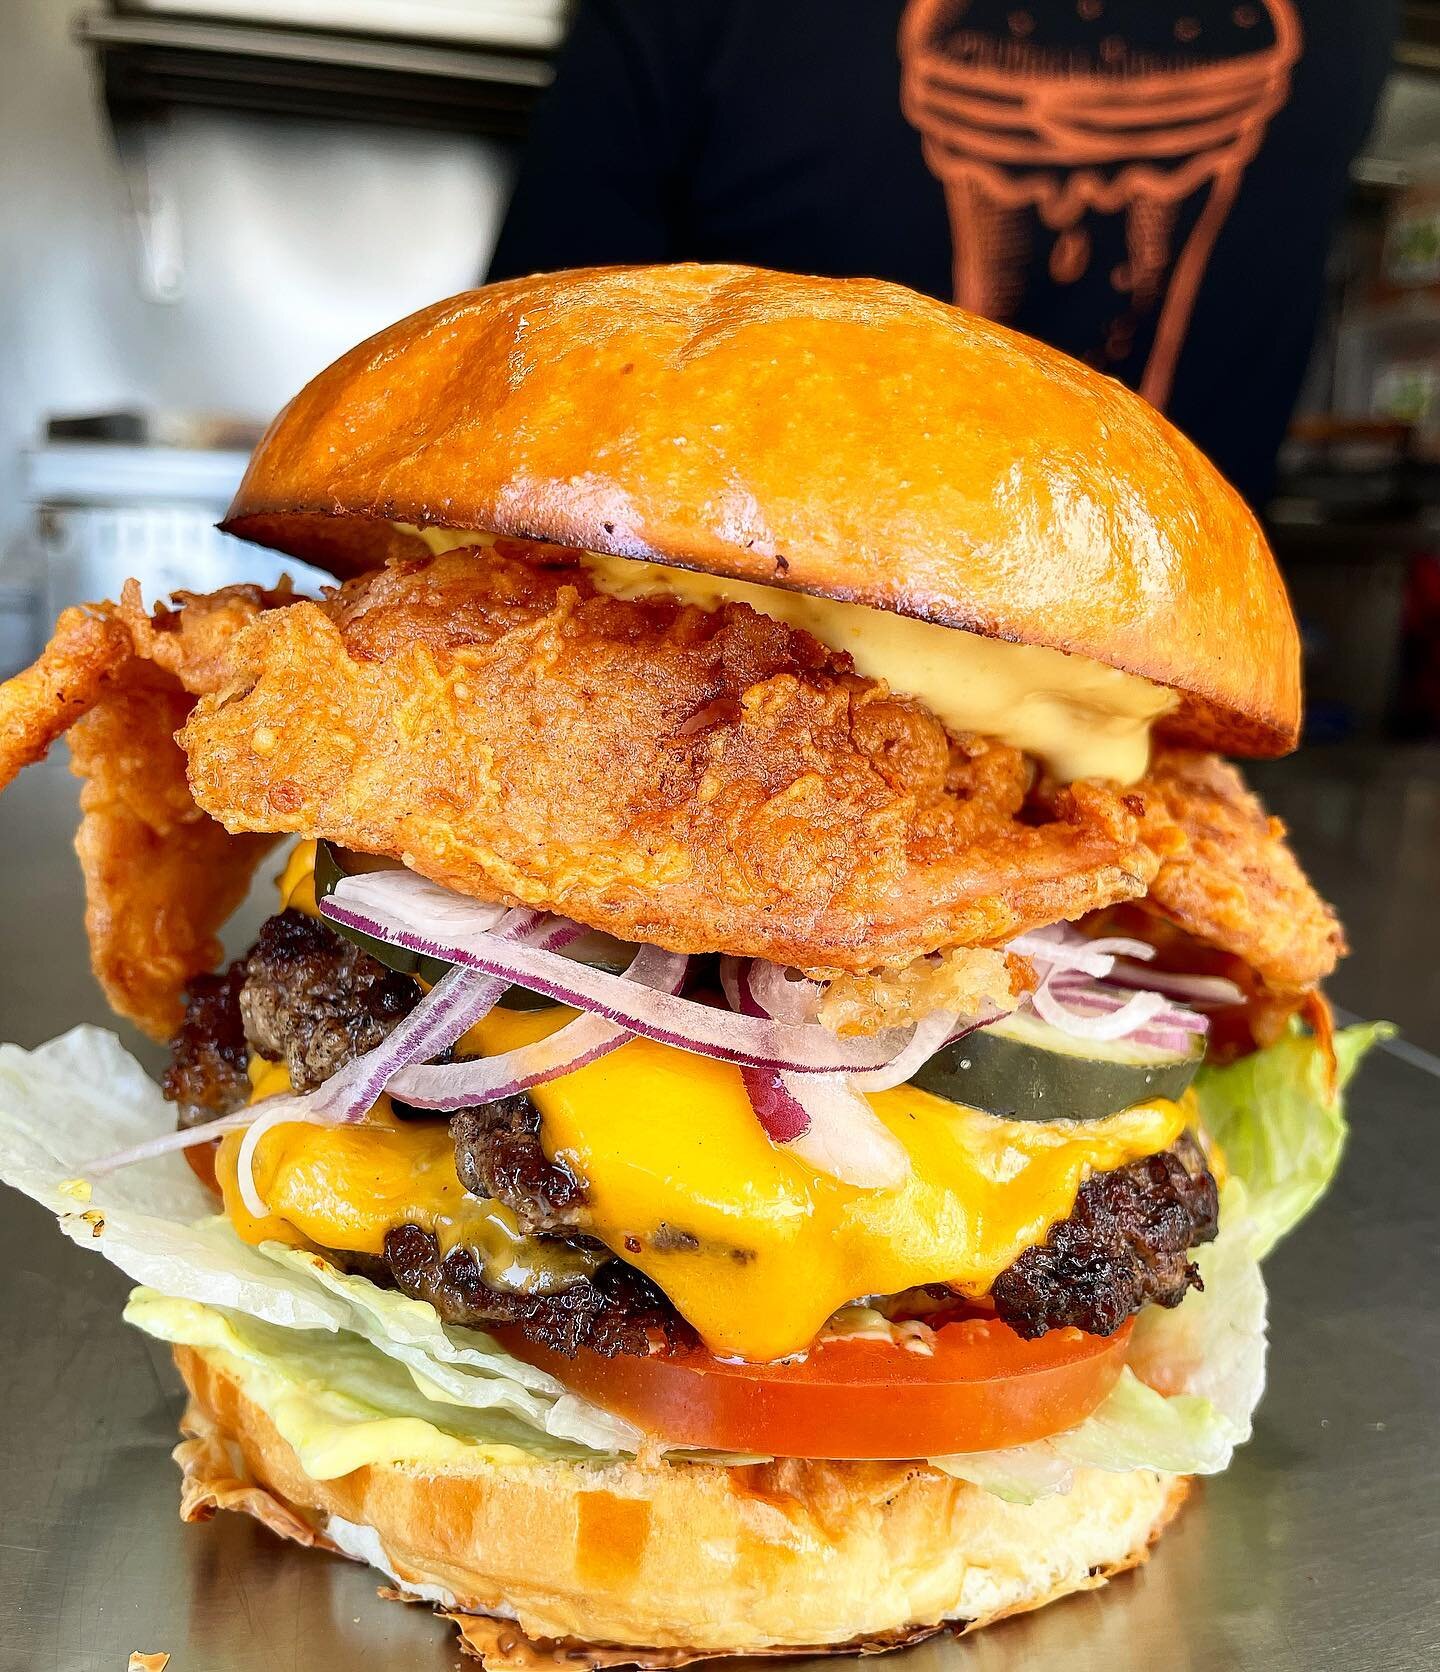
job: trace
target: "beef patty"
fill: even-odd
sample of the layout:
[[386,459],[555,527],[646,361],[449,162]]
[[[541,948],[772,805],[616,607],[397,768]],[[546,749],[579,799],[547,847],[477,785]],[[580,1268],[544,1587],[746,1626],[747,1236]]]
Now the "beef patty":
[[495,1198],[513,1210],[523,1231],[530,1233],[565,1231],[583,1221],[585,1186],[564,1162],[548,1159],[539,1140],[540,1113],[528,1095],[518,1094],[484,1106],[459,1110],[451,1116],[450,1131],[455,1144],[457,1172],[462,1183],[472,1195]]
[[[367,1274],[433,1306],[447,1322],[484,1328],[499,1325],[516,1325],[526,1339],[571,1357],[581,1345],[607,1356],[648,1353],[660,1340],[675,1346],[695,1346],[699,1340],[663,1294],[641,1271],[614,1257],[557,1293],[533,1295],[494,1288],[484,1281],[478,1262],[469,1250],[458,1246],[442,1257],[433,1234],[408,1223],[386,1233],[383,1261],[366,1261]],[[353,1256],[339,1255],[336,1260],[356,1270]]]
[[185,992],[185,1016],[181,1027],[170,1043],[171,1059],[161,1082],[164,1097],[178,1105],[180,1126],[189,1127],[244,1107],[251,1090],[247,1069],[250,1047],[246,1037],[239,1000],[247,972],[247,959],[239,959],[222,973],[201,975],[192,980]]
[[335,934],[324,922],[292,909],[267,919],[249,956],[239,1004],[247,1039],[264,1058],[285,1061],[294,1090],[303,1093],[323,1083],[355,1057],[374,1049],[417,1004],[421,993],[413,977],[393,971],[352,943]]
[[[267,920],[251,953],[224,973],[193,982],[165,1081],[166,1096],[182,1105],[181,1122],[223,1114],[242,1105],[250,1091],[245,1065],[247,1047],[272,1060],[284,1060],[301,1090],[322,1082],[354,1056],[377,1045],[419,999],[419,989],[314,919],[291,910]],[[1108,1336],[1147,1302],[1173,1307],[1201,1281],[1187,1251],[1215,1237],[1218,1192],[1197,1144],[1187,1135],[1172,1149],[1087,1180],[1069,1217],[1052,1225],[1044,1243],[1028,1249],[996,1280],[991,1293],[999,1317],[1029,1339],[1065,1325]],[[431,1303],[446,1321],[467,1325],[512,1324],[538,1343],[571,1354],[582,1344],[606,1354],[646,1351],[657,1334],[679,1343],[695,1337],[664,1296],[641,1272],[615,1257],[553,1294],[525,1294],[488,1285],[475,1258],[461,1246],[442,1256],[433,1236],[419,1226],[402,1223],[388,1232],[382,1257],[335,1253],[336,1262]],[[527,1236],[561,1238],[593,1250],[597,1245],[585,1233],[585,1185],[564,1164],[546,1157],[539,1138],[540,1112],[523,1093],[451,1116],[458,1175],[470,1193],[506,1204]]]
[[1174,1308],[1191,1288],[1203,1288],[1197,1268],[1187,1257],[1188,1249],[1213,1240],[1218,1227],[1218,1190],[1197,1143],[1187,1133],[1172,1149],[1092,1177],[1081,1187],[1070,1216],[1052,1226],[1044,1243],[1027,1249],[996,1281],[991,1292],[998,1314],[1020,1334],[1031,1339],[1057,1327],[1074,1326],[1094,1334],[1109,1335],[1147,1302]]
[[171,1061],[163,1080],[164,1096],[181,1106],[181,1124],[193,1124],[233,1112],[247,1103],[251,1088],[246,1069],[250,1051],[270,1061],[285,1061],[294,1089],[304,1092],[324,1082],[355,1056],[376,1047],[417,1003],[421,993],[412,978],[395,972],[332,931],[327,924],[291,908],[266,920],[252,949],[222,974],[198,976],[186,989],[184,1021],[170,1044]]

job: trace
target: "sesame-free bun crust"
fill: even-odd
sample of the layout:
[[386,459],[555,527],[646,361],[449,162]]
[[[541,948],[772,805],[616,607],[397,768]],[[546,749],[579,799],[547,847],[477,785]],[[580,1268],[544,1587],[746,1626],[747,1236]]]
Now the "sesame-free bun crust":
[[684,265],[544,274],[467,292],[414,314],[353,349],[297,394],[261,442],[223,527],[348,576],[408,548],[391,522],[500,533],[687,567],[867,604],[978,633],[1082,655],[1174,688],[1183,701],[1164,729],[1180,740],[1239,753],[1281,753],[1297,739],[1300,701],[1298,635],[1276,566],[1253,515],[1201,454],[1135,394],[1061,354],[995,324],[887,282],[804,277],[741,267]]
[[732,1468],[701,1464],[478,1463],[465,1467],[368,1466],[331,1481],[312,1479],[266,1415],[210,1355],[178,1347],[174,1356],[191,1394],[177,1456],[185,1473],[182,1514],[194,1520],[220,1507],[244,1509],[291,1539],[379,1559],[402,1591],[436,1601],[460,1624],[466,1643],[501,1665],[523,1664],[522,1648],[554,1649],[569,1664],[676,1664],[713,1655],[899,1646],[942,1627],[958,1631],[1039,1606],[1139,1563],[1182,1503],[1189,1485],[1183,1478],[1080,1470],[1070,1493],[1020,1507],[921,1465],[799,1462]]

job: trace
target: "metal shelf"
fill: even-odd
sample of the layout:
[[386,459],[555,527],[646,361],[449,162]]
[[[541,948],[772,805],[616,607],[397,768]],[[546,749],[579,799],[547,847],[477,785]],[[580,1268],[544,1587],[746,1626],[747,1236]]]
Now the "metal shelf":
[[95,11],[82,12],[75,25],[77,39],[97,56],[107,106],[116,124],[178,106],[205,106],[286,115],[389,123],[515,138],[523,134],[531,107],[554,73],[547,57],[531,52],[329,33],[251,23]]

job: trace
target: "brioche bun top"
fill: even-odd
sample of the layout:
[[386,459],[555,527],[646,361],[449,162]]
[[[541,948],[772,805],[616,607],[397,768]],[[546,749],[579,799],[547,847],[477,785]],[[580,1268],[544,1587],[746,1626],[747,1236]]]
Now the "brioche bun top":
[[259,446],[222,527],[347,576],[420,544],[393,523],[493,532],[665,563],[870,605],[999,639],[1042,645],[1123,669],[1175,690],[1181,701],[1161,728],[1173,739],[1237,753],[1276,754],[1294,746],[1300,717],[1299,638],[1280,575],[1255,518],[1204,456],[1137,395],[1066,356],[993,323],[887,282],[804,277],[735,266],[682,265],[569,271],[498,283],[428,307],[359,345],[310,382],[277,418]]

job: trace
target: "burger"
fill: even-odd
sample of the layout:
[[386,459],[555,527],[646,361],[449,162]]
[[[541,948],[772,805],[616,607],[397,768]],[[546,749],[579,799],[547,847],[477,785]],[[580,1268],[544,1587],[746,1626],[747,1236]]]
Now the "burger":
[[[876,1650],[1030,1609],[1141,1562],[1200,1474],[1218,1472],[1247,1433],[1263,1383],[1265,1304],[1259,1261],[1325,1189],[1345,1137],[1340,1091],[1377,1029],[1334,1031],[1319,986],[1343,950],[1340,927],[1225,754],[1276,755],[1298,737],[1298,638],[1281,580],[1253,516],[1199,454],[1137,396],[1011,331],[893,286],[710,265],[540,275],[462,294],[383,330],[310,382],[271,426],[222,526],[334,575],[315,595],[238,585],[149,607],[132,581],[118,600],[66,611],[40,660],[0,689],[0,783],[65,733],[83,786],[79,848],[95,971],[113,1007],[171,1050],[161,1089],[100,1029],[0,1054],[0,1169],[136,1282],[126,1317],[171,1347],[185,1385],[182,1514],[243,1509],[289,1539],[373,1564],[401,1597],[430,1601],[493,1666],[549,1654],[600,1666],[774,1651]],[[253,945],[224,967],[217,933],[267,862],[279,891]]]

